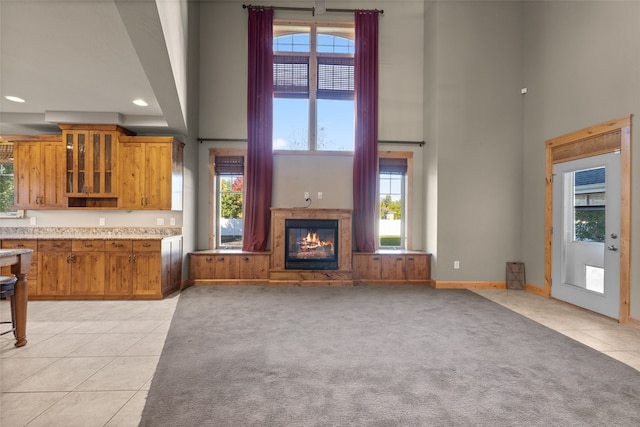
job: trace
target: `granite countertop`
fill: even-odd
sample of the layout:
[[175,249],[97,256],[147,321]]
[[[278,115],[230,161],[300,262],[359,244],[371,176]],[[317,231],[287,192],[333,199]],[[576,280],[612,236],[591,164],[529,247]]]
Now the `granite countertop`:
[[0,230],[0,240],[5,239],[122,239],[139,240],[160,239],[182,235],[182,227],[2,227]]
[[7,257],[25,254],[29,253],[34,251],[30,249],[0,249],[0,257]]

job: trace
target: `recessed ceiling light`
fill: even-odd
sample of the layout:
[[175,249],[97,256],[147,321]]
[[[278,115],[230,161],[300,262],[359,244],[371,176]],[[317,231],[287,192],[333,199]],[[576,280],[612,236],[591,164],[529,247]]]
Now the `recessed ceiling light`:
[[15,96],[6,95],[8,96],[5,96],[6,99],[13,102],[22,103],[27,102],[23,99]]
[[137,100],[133,100],[133,102],[135,105],[142,106],[148,106],[148,103],[141,99],[135,99]]

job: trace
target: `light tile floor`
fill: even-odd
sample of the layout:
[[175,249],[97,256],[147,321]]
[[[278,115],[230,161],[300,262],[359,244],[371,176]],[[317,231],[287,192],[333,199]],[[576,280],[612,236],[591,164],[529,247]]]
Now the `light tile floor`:
[[[14,341],[11,335],[0,336],[0,425],[4,427],[25,426],[71,427],[110,426],[137,426],[178,298],[174,295],[162,301],[33,301],[29,303],[28,346],[18,349],[13,346]],[[627,327],[605,318],[583,311],[562,303],[521,291],[483,290],[477,293],[640,370],[640,330]],[[0,317],[4,320],[9,318],[8,302],[0,301]]]

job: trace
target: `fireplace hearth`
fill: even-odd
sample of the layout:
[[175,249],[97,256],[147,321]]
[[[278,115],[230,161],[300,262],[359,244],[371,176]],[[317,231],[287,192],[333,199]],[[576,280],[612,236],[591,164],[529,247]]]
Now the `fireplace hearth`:
[[285,269],[316,270],[338,270],[338,252],[339,248],[338,231],[338,220],[328,219],[285,219]]

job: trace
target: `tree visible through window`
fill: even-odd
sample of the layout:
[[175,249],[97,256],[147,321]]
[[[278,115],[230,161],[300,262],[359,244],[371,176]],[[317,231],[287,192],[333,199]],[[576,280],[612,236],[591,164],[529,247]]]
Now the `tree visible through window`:
[[243,239],[244,199],[244,172],[245,152],[241,150],[212,150],[210,157],[213,164],[215,193],[214,208],[214,238],[213,247],[218,248],[241,248]]
[[21,212],[11,209],[14,204],[14,197],[15,191],[14,178],[13,143],[2,143],[0,146],[0,217],[18,217]]
[[319,26],[315,23],[275,23],[274,28],[274,88],[273,111],[273,148],[277,150],[303,150],[352,151],[354,147],[354,30],[352,24],[330,26],[326,24]]
[[605,168],[595,168],[574,172],[574,240],[579,241],[605,243],[605,222],[606,218],[605,199],[605,180],[606,176],[605,172]]

